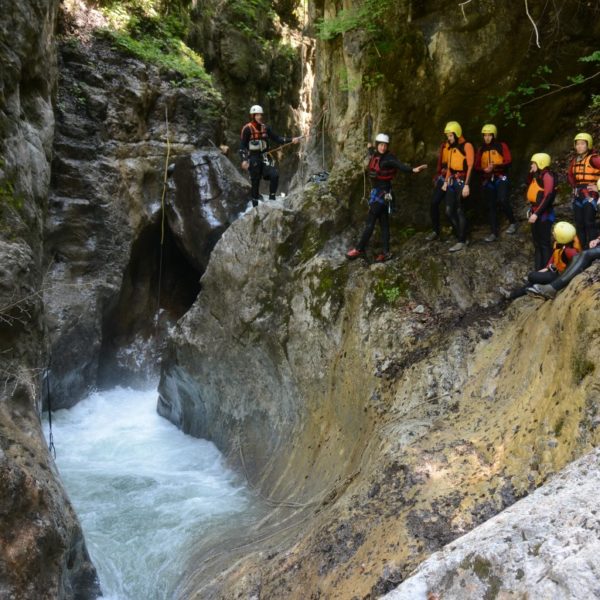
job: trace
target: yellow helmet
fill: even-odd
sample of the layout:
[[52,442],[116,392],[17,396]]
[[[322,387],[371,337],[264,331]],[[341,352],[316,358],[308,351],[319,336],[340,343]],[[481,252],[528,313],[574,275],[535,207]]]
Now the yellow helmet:
[[553,230],[553,234],[555,239],[557,243],[562,244],[567,244],[571,242],[575,239],[576,233],[575,227],[571,224],[564,221],[562,221],[555,224]]
[[574,138],[574,142],[579,141],[577,140],[582,140],[587,142],[588,150],[591,150],[593,145],[593,140],[591,135],[587,133],[582,132],[577,134]]
[[481,133],[484,134],[491,134],[495,136],[496,138],[497,134],[497,129],[495,125],[491,124],[485,124],[482,128]]
[[531,162],[536,163],[539,169],[541,170],[547,167],[551,164],[552,160],[550,155],[546,153],[534,153],[531,158]]
[[446,124],[444,131],[445,134],[451,133],[455,134],[458,139],[462,136],[462,128],[460,124],[455,121],[451,121]]

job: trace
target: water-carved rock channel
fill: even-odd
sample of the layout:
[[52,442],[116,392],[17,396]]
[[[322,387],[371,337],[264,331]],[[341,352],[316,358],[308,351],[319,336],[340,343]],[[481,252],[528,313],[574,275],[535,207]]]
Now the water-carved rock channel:
[[89,551],[98,572],[105,599],[128,600],[173,598],[179,579],[185,571],[187,559],[194,544],[222,528],[226,522],[240,524],[241,515],[251,513],[252,501],[239,477],[226,467],[222,455],[212,443],[185,435],[156,413],[156,390],[141,391],[118,387],[108,391],[94,393],[71,409],[56,411],[53,416],[53,434],[57,454],[56,461],[64,484],[81,520]]

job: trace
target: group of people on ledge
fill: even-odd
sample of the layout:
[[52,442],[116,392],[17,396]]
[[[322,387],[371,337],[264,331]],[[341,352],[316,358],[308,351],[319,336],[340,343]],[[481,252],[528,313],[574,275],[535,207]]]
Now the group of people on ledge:
[[[573,189],[574,226],[565,221],[557,223],[553,207],[559,178],[551,168],[552,159],[548,153],[535,153],[531,158],[526,197],[534,247],[534,270],[528,276],[529,285],[506,293],[507,297],[514,298],[528,293],[551,298],[600,256],[600,239],[596,222],[600,180],[600,156],[593,150],[593,139],[589,133],[578,133],[574,138],[575,156],[570,163],[567,178]],[[479,174],[482,195],[488,206],[490,233],[483,240],[491,243],[499,238],[498,211],[502,212],[508,220],[507,235],[517,232],[517,224],[510,202],[509,170],[512,160],[509,145],[499,140],[496,126],[488,123],[481,128],[482,142],[477,150],[464,138],[461,125],[456,121],[449,121],[444,128],[445,140],[440,146],[430,206],[432,230],[426,238],[430,242],[440,237],[440,206],[445,201],[445,211],[457,241],[450,247],[449,252],[461,252],[467,245],[467,221],[464,202],[471,192],[470,186],[475,172]],[[369,159],[368,174],[371,182],[366,223],[358,244],[346,253],[348,259],[363,257],[378,220],[381,228],[382,250],[375,258],[376,263],[390,260],[389,216],[394,200],[392,181],[398,172],[418,173],[427,168],[425,164],[412,167],[400,161],[389,151],[390,137],[380,132],[375,139],[375,146],[368,144]],[[242,128],[240,150],[242,169],[250,171],[252,200],[254,206],[258,205],[260,179],[270,180],[270,199],[275,198],[278,182],[278,174],[268,150],[269,138],[279,144],[298,143],[301,137],[288,138],[277,135],[264,122],[264,112],[258,104],[250,108],[250,122]]]

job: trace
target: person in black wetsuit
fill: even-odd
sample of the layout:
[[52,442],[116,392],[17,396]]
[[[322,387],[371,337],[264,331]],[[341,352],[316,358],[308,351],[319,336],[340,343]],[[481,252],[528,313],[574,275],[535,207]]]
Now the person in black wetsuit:
[[376,136],[376,149],[369,143],[368,148],[371,155],[368,168],[372,186],[369,199],[369,208],[366,225],[360,240],[356,247],[349,250],[346,255],[350,260],[364,255],[366,247],[374,230],[376,222],[379,220],[381,228],[383,251],[374,258],[378,262],[384,262],[391,257],[389,246],[389,215],[392,198],[392,191],[391,182],[398,171],[418,173],[428,166],[424,164],[417,167],[412,167],[399,161],[394,155],[388,152],[389,138],[387,134],[381,133]]
[[273,131],[270,126],[264,123],[264,113],[262,107],[254,104],[249,110],[251,119],[241,130],[240,156],[242,160],[242,170],[249,170],[251,182],[251,199],[253,206],[257,206],[260,198],[259,188],[261,178],[269,181],[269,200],[275,199],[278,186],[279,174],[269,153],[269,139],[279,144],[293,143],[297,144],[301,138],[297,137],[291,138],[280,136]]
[[[600,259],[600,237],[589,242],[589,249],[582,252],[573,258],[566,270],[557,278],[549,284],[536,284],[527,289],[527,293],[532,295],[539,296],[549,299],[553,299],[559,291],[563,289],[578,275],[590,266],[595,260]],[[600,180],[598,180],[596,187],[600,186]]]

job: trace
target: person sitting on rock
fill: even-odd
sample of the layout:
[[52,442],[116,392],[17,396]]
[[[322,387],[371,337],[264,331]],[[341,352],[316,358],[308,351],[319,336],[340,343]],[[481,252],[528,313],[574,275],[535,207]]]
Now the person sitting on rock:
[[573,207],[575,223],[578,235],[585,249],[589,248],[589,242],[599,234],[596,225],[596,215],[599,195],[595,184],[600,174],[600,156],[592,150],[593,143],[591,135],[587,133],[578,133],[574,138],[574,143],[576,155],[571,162],[568,169],[568,181],[573,187]]
[[289,138],[280,136],[273,131],[270,126],[264,123],[264,113],[262,107],[254,104],[249,110],[251,119],[241,130],[241,140],[239,152],[242,160],[241,166],[243,170],[249,170],[251,182],[251,197],[252,205],[256,207],[260,198],[259,188],[261,177],[269,181],[269,199],[274,201],[277,191],[279,178],[279,174],[269,153],[268,141],[272,140],[279,144],[292,143],[296,144],[300,141],[300,137]]
[[365,250],[378,220],[381,228],[383,251],[375,257],[376,262],[384,262],[391,257],[389,246],[389,214],[393,200],[391,182],[398,171],[418,173],[428,166],[424,164],[416,167],[412,167],[399,161],[395,156],[388,151],[389,143],[389,135],[380,132],[376,137],[376,150],[369,142],[368,147],[370,156],[368,171],[372,186],[369,199],[369,208],[366,225],[358,245],[347,252],[347,258],[354,259],[365,254]]
[[526,197],[530,207],[528,211],[528,221],[531,225],[532,236],[535,250],[534,269],[541,270],[548,262],[552,253],[552,226],[555,220],[553,205],[556,196],[557,176],[550,168],[551,158],[547,153],[537,153],[532,155]]
[[483,241],[493,242],[498,238],[499,232],[497,210],[498,206],[506,216],[509,222],[509,226],[505,233],[514,234],[517,228],[509,198],[510,186],[507,172],[512,160],[508,144],[497,140],[497,127],[492,124],[486,124],[482,127],[483,145],[478,149],[475,159],[475,169],[481,173],[482,181],[482,194],[488,206],[491,232]]
[[[600,258],[600,236],[595,239],[591,240],[589,244],[589,249],[582,252],[575,257],[564,272],[558,277],[548,284],[535,284],[531,287],[527,289],[527,293],[532,295],[539,296],[549,299],[555,298],[557,292],[568,286],[572,279],[581,273],[591,265],[596,260]],[[594,187],[596,192],[600,187],[600,178]]]
[[442,189],[446,194],[446,213],[451,223],[458,242],[449,249],[450,253],[462,250],[466,245],[467,229],[467,221],[464,206],[464,201],[470,194],[470,182],[474,165],[474,146],[462,136],[462,128],[458,122],[452,121],[447,123],[444,132],[449,143],[448,154],[448,165]]
[[436,172],[433,179],[434,189],[430,202],[430,214],[432,226],[432,231],[425,237],[426,241],[430,242],[439,238],[441,233],[440,220],[440,208],[441,204],[444,200],[446,194],[446,190],[442,189],[444,185],[448,162],[449,143],[446,138],[442,143],[439,149]]
[[527,277],[528,281],[528,285],[520,287],[510,292],[501,288],[501,293],[508,299],[514,299],[525,295],[529,287],[538,284],[549,284],[559,277],[566,269],[571,262],[582,250],[580,241],[577,236],[575,227],[572,224],[562,221],[555,224],[552,231],[554,239],[554,243],[552,255],[544,269],[530,272]]

